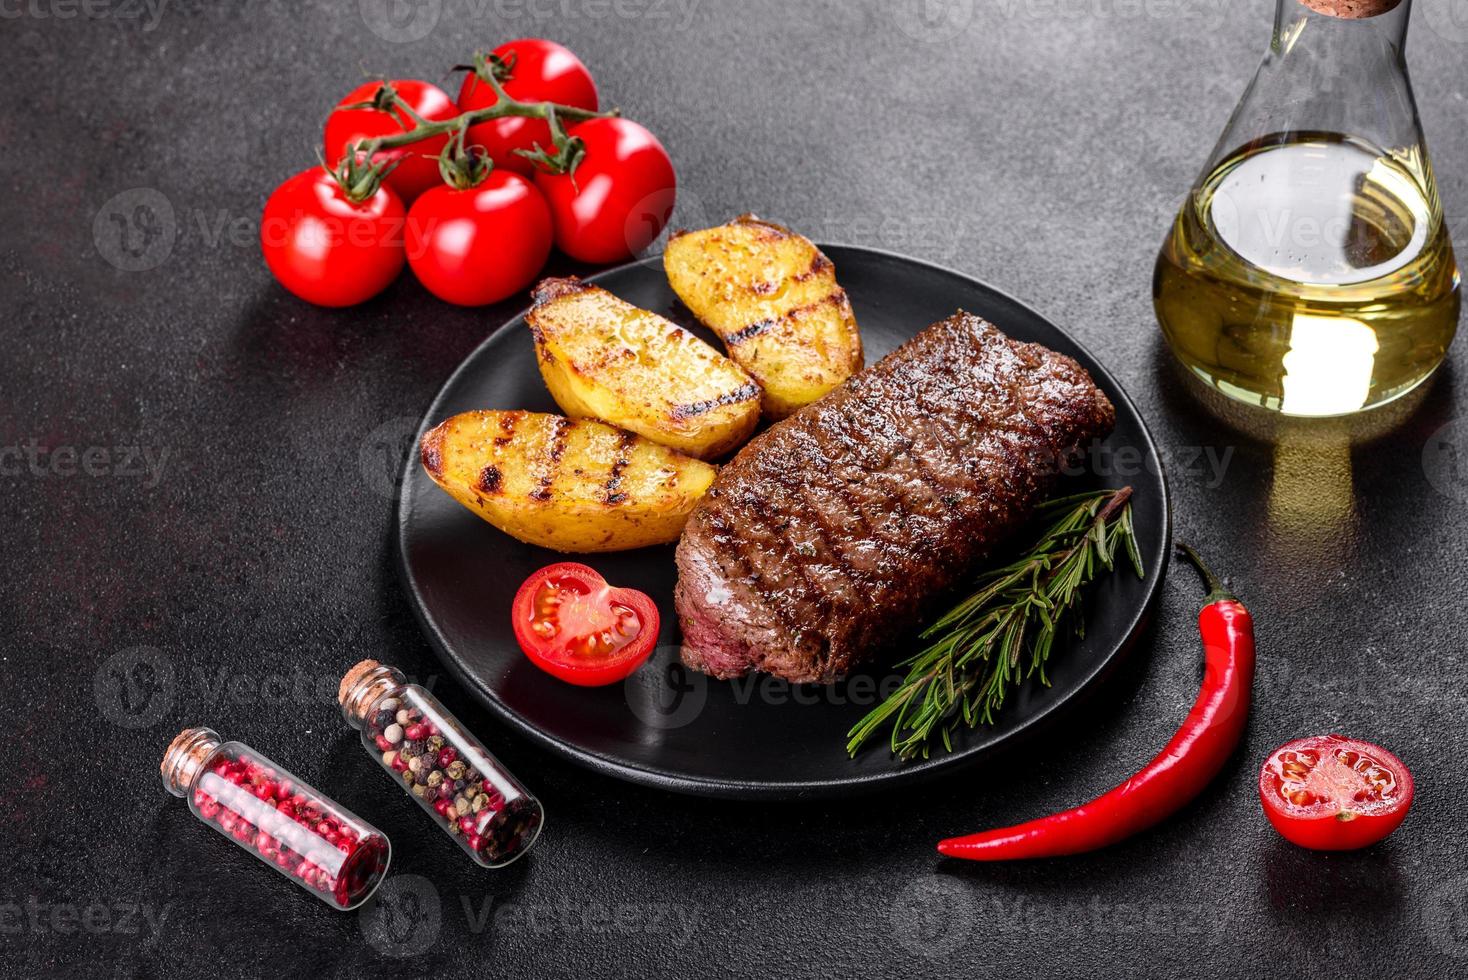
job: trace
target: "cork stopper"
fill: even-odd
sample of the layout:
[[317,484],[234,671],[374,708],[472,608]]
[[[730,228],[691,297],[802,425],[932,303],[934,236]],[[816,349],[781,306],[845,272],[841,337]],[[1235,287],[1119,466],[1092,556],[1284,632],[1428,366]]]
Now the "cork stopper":
[[384,665],[373,659],[366,659],[351,667],[343,677],[339,686],[338,699],[345,719],[355,727],[360,728],[373,704],[385,695],[405,683],[405,677],[394,668]]
[[194,727],[183,730],[174,738],[165,751],[160,766],[161,775],[166,789],[175,796],[184,797],[201,768],[221,743],[220,737],[213,730],[202,727]]
[[1374,17],[1391,11],[1400,5],[1401,0],[1299,0],[1307,7],[1319,13],[1342,19],[1362,19]]

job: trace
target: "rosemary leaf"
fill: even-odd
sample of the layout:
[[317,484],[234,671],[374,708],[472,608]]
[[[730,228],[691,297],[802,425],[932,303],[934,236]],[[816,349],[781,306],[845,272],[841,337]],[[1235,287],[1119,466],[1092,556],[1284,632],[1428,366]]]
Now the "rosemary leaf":
[[899,758],[927,757],[935,735],[949,752],[956,729],[993,723],[1009,692],[1034,675],[1048,687],[1046,668],[1059,630],[1072,618],[1075,635],[1084,637],[1084,617],[1076,614],[1083,590],[1103,571],[1114,572],[1117,549],[1124,549],[1137,577],[1144,577],[1130,506],[1131,487],[1055,498],[1040,506],[1037,523],[1044,528],[1033,545],[1013,562],[979,575],[972,592],[919,635],[930,644],[898,665],[907,672],[899,688],[848,731],[847,751],[854,756],[871,737],[890,723],[890,749]]

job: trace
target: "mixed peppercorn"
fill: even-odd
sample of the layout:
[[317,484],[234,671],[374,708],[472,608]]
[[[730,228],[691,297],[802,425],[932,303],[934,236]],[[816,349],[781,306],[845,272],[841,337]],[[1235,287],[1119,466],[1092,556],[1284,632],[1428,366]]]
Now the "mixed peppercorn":
[[506,777],[493,774],[494,762],[469,735],[439,712],[430,710],[413,688],[379,699],[371,708],[363,730],[364,738],[377,748],[383,766],[398,776],[402,783],[477,860],[492,866],[506,864],[535,841],[542,818],[540,806]]

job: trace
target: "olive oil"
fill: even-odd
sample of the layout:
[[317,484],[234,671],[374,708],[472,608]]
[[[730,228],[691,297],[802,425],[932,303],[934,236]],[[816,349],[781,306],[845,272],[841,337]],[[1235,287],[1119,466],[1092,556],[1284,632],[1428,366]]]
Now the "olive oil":
[[1327,132],[1295,132],[1258,138],[1226,157],[1190,192],[1160,253],[1154,280],[1154,303],[1163,330],[1178,360],[1207,383],[1233,398],[1292,416],[1333,416],[1381,405],[1414,389],[1438,368],[1456,331],[1460,308],[1459,275],[1428,162],[1420,150],[1390,153],[1360,139]]

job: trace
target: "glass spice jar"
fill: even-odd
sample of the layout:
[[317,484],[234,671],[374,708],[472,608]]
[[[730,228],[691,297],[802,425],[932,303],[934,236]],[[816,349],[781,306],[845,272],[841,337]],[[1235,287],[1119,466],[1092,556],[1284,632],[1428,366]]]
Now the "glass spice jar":
[[222,742],[217,732],[201,727],[185,729],[170,743],[161,763],[162,780],[170,793],[187,800],[190,810],[201,820],[335,909],[346,911],[358,907],[370,897],[387,873],[392,849],[386,835],[247,746],[238,742]]
[[541,833],[545,814],[541,805],[427,689],[407,682],[400,670],[366,659],[349,670],[340,684],[339,699],[346,721],[359,731],[366,750],[478,864],[492,869],[506,866],[528,851]]

